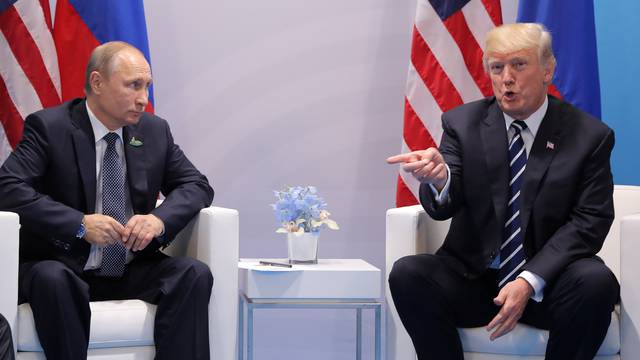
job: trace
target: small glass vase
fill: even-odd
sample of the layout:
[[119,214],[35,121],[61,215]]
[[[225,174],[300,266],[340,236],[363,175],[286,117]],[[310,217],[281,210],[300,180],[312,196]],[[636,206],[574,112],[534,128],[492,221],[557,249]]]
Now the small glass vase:
[[287,233],[288,252],[289,264],[317,264],[317,254],[319,233],[305,232],[300,233]]

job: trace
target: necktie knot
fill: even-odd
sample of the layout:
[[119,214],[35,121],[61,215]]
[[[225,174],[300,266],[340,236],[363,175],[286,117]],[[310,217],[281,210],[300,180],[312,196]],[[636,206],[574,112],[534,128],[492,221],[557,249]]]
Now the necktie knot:
[[510,127],[514,128],[517,133],[519,133],[524,130],[527,129],[527,126],[525,122],[521,120],[515,120],[511,123]]
[[102,138],[107,142],[108,146],[114,146],[119,136],[118,134],[113,132],[109,132]]

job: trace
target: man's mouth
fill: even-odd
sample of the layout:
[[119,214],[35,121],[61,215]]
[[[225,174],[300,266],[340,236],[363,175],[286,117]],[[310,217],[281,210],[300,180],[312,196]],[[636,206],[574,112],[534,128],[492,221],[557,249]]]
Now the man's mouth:
[[503,93],[503,97],[508,101],[511,101],[515,99],[516,95],[516,93],[512,91],[506,91]]

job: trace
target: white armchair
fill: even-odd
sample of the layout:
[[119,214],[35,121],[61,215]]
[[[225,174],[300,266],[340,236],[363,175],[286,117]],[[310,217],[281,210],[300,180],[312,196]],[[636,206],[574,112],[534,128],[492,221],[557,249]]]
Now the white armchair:
[[[236,210],[214,207],[204,208],[200,213],[178,236],[165,252],[171,255],[184,255],[194,257],[207,264],[211,269],[214,279],[214,284],[209,307],[209,323],[211,358],[218,360],[231,360],[236,358],[238,299],[238,278],[237,265],[239,257],[239,216]],[[139,300],[91,302],[90,306],[92,314],[88,359],[128,360],[153,359],[155,352],[153,344],[153,326],[156,306]],[[0,233],[2,237],[0,244],[0,267],[4,278],[0,285],[0,311],[10,323],[18,359],[45,359],[36,333],[31,308],[27,303],[17,306],[18,288],[18,242],[19,220],[17,213],[0,212]],[[116,328],[111,325],[115,322],[124,324]]]
[[[612,321],[606,338],[598,353],[597,360],[626,360],[637,359],[640,353],[640,262],[637,258],[640,254],[640,187],[632,186],[615,186],[614,195],[615,219],[600,255],[615,274],[621,285],[621,303],[612,314]],[[386,220],[386,279],[396,259],[407,255],[421,253],[432,253],[439,248],[448,230],[449,221],[441,222],[432,220],[419,205],[387,210]],[[488,340],[488,336],[484,328],[458,328],[462,342],[466,360],[543,360],[549,333],[520,323],[513,331],[493,342]],[[406,360],[417,359],[412,343],[399,318],[387,285],[386,289],[387,315],[386,324],[387,338],[387,360]]]

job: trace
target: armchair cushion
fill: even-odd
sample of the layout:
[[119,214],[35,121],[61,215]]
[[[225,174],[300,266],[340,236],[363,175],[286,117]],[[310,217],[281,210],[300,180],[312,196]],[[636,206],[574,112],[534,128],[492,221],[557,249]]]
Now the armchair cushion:
[[[89,344],[89,349],[140,346],[153,346],[153,331],[156,306],[140,300],[122,300],[118,301],[102,301],[90,303],[91,315],[91,326]],[[32,311],[29,304],[21,304],[18,308],[18,328],[19,328],[17,345],[18,351],[43,351],[36,332]]]
[[[517,355],[523,356],[536,355],[544,357],[547,342],[549,335],[548,331],[539,329],[525,324],[520,323],[509,333],[493,341],[488,340],[487,330],[483,327],[473,328],[459,328],[458,330],[465,353],[470,352]],[[619,353],[620,349],[620,338],[619,311],[612,312],[612,318],[607,335],[597,354],[599,355],[614,355]]]

